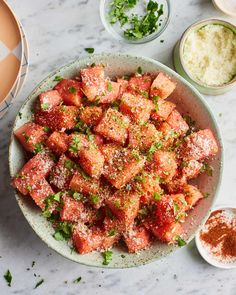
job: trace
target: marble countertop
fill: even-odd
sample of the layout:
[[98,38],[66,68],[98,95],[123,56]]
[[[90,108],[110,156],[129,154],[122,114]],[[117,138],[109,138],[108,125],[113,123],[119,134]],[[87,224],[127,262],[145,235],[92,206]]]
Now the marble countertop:
[[[104,29],[99,17],[99,0],[43,0],[39,1],[23,0],[19,1],[9,0],[9,3],[21,21],[27,34],[30,52],[30,65],[28,77],[22,91],[15,101],[14,105],[0,122],[0,195],[1,199],[0,214],[0,291],[1,295],[10,294],[102,294],[133,294],[137,295],[152,294],[205,294],[212,295],[219,294],[236,295],[236,270],[221,270],[208,265],[199,255],[195,246],[194,242],[166,258],[145,266],[131,269],[118,270],[102,269],[88,267],[77,264],[65,259],[47,247],[35,234],[25,220],[15,200],[13,192],[9,184],[8,159],[8,145],[12,123],[17,112],[23,101],[32,90],[49,72],[74,59],[86,54],[84,47],[94,47],[96,53],[105,52],[129,52],[154,58],[172,67],[172,50],[174,45],[186,28],[194,22],[205,18],[214,16],[234,21],[217,11],[209,0],[178,0],[172,1],[172,19],[167,29],[161,37],[148,44],[132,46],[119,43],[113,39]],[[225,165],[221,189],[216,204],[227,203],[236,203],[235,184],[236,150],[236,89],[227,94],[215,97],[205,97],[214,113],[222,133],[225,151]],[[7,286],[3,276],[7,269],[11,270],[13,277],[12,288]],[[74,279],[81,276],[83,280],[78,284],[71,283]],[[35,285],[42,278],[45,282],[34,291]],[[31,268],[32,261],[36,264]],[[159,42],[163,39],[164,43]]]

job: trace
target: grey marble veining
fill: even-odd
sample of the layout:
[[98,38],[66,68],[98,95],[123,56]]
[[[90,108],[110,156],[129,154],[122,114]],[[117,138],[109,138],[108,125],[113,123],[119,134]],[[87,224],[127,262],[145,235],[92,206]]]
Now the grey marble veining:
[[[147,44],[133,46],[119,43],[110,37],[103,27],[99,15],[99,0],[43,0],[39,1],[23,0],[19,1],[9,0],[9,3],[21,21],[25,29],[28,39],[30,51],[30,67],[27,79],[22,91],[15,101],[11,110],[0,122],[0,254],[0,294],[64,294],[92,294],[114,295],[127,294],[143,295],[160,294],[185,294],[212,295],[219,294],[236,295],[236,270],[221,270],[208,265],[199,255],[193,241],[189,246],[162,260],[142,267],[122,270],[110,270],[86,267],[69,261],[55,253],[44,244],[31,229],[20,212],[9,184],[8,159],[8,148],[10,133],[15,115],[24,100],[33,89],[49,72],[74,59],[86,54],[84,47],[94,47],[96,53],[105,52],[125,52],[152,57],[172,67],[172,48],[183,32],[192,22],[214,16],[234,21],[215,10],[210,0],[172,0],[172,19],[167,29],[159,39]],[[222,133],[225,151],[225,166],[222,184],[217,203],[236,203],[235,185],[236,181],[235,169],[236,165],[236,89],[222,96],[212,97],[205,97],[214,113]],[[8,288],[2,276],[9,267],[13,276],[12,288]],[[33,290],[34,286],[42,278],[46,281],[38,289]],[[71,283],[78,276],[83,277],[79,284]],[[32,261],[36,264],[31,268]],[[159,42],[163,39],[164,43]]]

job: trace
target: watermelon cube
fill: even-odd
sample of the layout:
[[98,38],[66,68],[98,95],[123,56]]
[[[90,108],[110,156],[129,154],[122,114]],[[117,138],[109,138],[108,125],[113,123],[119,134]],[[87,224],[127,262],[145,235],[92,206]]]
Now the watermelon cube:
[[203,166],[203,164],[198,161],[193,159],[194,160],[184,161],[182,162],[183,164],[182,172],[184,176],[188,179],[191,179],[197,177],[201,171],[201,169]]
[[153,163],[155,171],[157,172],[160,177],[161,178],[168,182],[169,181],[174,177],[177,172],[177,162],[175,153],[173,152],[158,150],[154,152],[153,157]]
[[130,191],[124,190],[117,190],[111,197],[105,201],[107,205],[115,216],[126,225],[133,223],[138,213],[139,207],[139,201],[140,197],[138,193]]
[[98,97],[99,102],[102,103],[107,103],[105,104],[111,103],[117,100],[120,92],[120,85],[119,83],[107,80],[106,83],[106,89],[104,93]]
[[129,116],[134,122],[139,123],[144,123],[148,121],[150,117],[151,112],[154,108],[154,105],[152,101],[139,95],[134,95],[130,93],[124,93],[121,98],[120,111],[124,114]]
[[153,144],[158,141],[159,141],[159,133],[153,124],[149,123],[142,125],[131,125],[129,129],[129,145],[127,145],[131,148],[137,148],[143,151],[144,151],[150,148],[152,144]]
[[80,107],[82,103],[83,93],[81,89],[82,87],[82,83],[78,81],[74,80],[66,79],[64,79],[58,83],[54,88],[59,93],[62,98],[65,105],[72,106]]
[[175,104],[169,101],[161,100],[160,99],[157,103],[157,105],[154,111],[152,111],[151,115],[151,119],[153,119],[155,121],[166,121],[169,116],[175,108],[176,106]]
[[132,92],[140,95],[146,98],[150,97],[149,96],[149,93],[152,82],[152,78],[149,74],[145,74],[143,75],[137,74],[130,78],[128,84],[129,82],[129,88]]
[[146,249],[150,246],[151,242],[151,238],[150,234],[147,229],[141,226],[134,226],[126,231],[124,235],[124,240],[127,246],[128,250],[129,253],[133,253]]
[[117,83],[121,84],[120,85],[120,90],[119,97],[121,97],[124,92],[127,92],[127,87],[128,89],[129,84],[128,80],[126,80],[122,78],[117,78]]
[[80,153],[80,155],[79,162],[81,166],[87,174],[94,178],[95,178],[99,179],[103,171],[104,159],[104,157],[97,147],[95,146],[90,145],[90,147],[88,148],[83,149]]
[[115,187],[119,189],[125,185],[134,177],[141,171],[144,166],[145,162],[145,158],[137,151],[123,148],[118,150],[115,153],[112,159],[105,165],[104,166],[104,170],[103,174],[106,179]]
[[104,160],[107,162],[113,158],[116,152],[117,154],[121,148],[122,147],[120,147],[115,144],[111,143],[106,143],[108,144],[104,144],[99,147],[100,150],[104,157]]
[[181,136],[185,135],[188,130],[189,130],[189,126],[188,125],[181,115],[177,110],[174,110],[169,116],[166,121],[171,127],[174,131],[176,133]]
[[176,242],[176,238],[182,235],[183,233],[183,229],[181,225],[182,224],[178,222],[174,223],[176,222],[169,224],[162,225],[164,226],[153,225],[151,226],[151,230],[155,237],[161,241],[167,243],[171,244],[175,244]]
[[107,84],[105,78],[103,65],[94,65],[96,66],[82,69],[81,70],[82,86],[84,94],[85,94],[89,101],[100,101],[101,97],[101,96],[105,94],[107,89]]
[[76,169],[76,164],[63,154],[60,157],[58,162],[57,163],[53,168],[50,174],[50,184],[54,185],[56,187],[61,190],[65,190],[69,188],[69,185],[73,175]]
[[156,77],[153,82],[150,89],[150,96],[153,97],[157,96],[161,98],[161,99],[165,99],[174,91],[176,87],[176,83],[172,81],[171,80],[171,79],[161,72],[156,76]]
[[68,148],[68,136],[66,133],[62,132],[54,131],[48,138],[46,142],[46,146],[52,151],[58,155],[60,155],[66,152]]
[[63,105],[61,106],[57,106],[51,109],[50,111],[46,112],[39,111],[34,114],[34,118],[35,122],[36,123],[42,126],[46,126],[53,130],[62,131],[60,130],[73,129],[77,123],[77,119],[79,112],[78,108],[74,106],[67,106]]
[[76,171],[73,176],[70,183],[69,187],[73,190],[80,193],[88,195],[89,194],[95,195],[99,193],[100,187],[100,181],[96,179],[93,179],[91,178],[82,171],[81,172],[77,171]]
[[218,146],[215,138],[211,130],[209,129],[205,129],[197,132],[193,133],[186,137],[185,141],[183,144],[182,149],[182,153],[185,159],[189,159],[202,160],[209,157],[216,155],[218,151]]
[[183,187],[187,182],[186,176],[184,175],[176,174],[171,180],[170,182],[165,183],[165,187],[168,193],[172,194],[177,193],[179,193],[183,191]]
[[125,144],[128,134],[129,119],[118,111],[114,109],[110,108],[106,111],[106,112],[103,117],[99,123],[94,129],[95,132],[100,135],[104,137],[108,140],[114,141],[117,143],[122,145]]
[[60,212],[60,216],[62,221],[75,222],[81,222],[79,221],[86,223],[86,222],[90,222],[94,219],[95,215],[95,213],[90,209],[86,208],[82,202],[76,200],[69,196],[63,196],[63,204],[62,209]]
[[159,125],[158,129],[159,133],[160,131],[161,141],[163,148],[167,148],[171,146],[174,142],[177,137],[177,135],[168,123],[164,122]]
[[79,117],[80,117],[80,120],[89,126],[94,126],[98,124],[102,117],[103,111],[101,107],[95,106],[88,106],[83,109],[82,110]]
[[32,198],[39,207],[43,210],[44,210],[45,206],[44,202],[47,197],[54,194],[54,192],[49,184],[44,177],[41,180],[34,185],[33,186],[30,190],[29,193]]
[[47,136],[48,136],[43,127],[32,122],[27,122],[29,123],[26,123],[15,131],[14,133],[17,138],[23,146],[25,150],[29,151],[30,152],[35,152],[35,149],[37,149],[37,145],[41,145],[46,140]]
[[194,207],[197,203],[197,202],[203,198],[204,198],[203,194],[199,191],[197,187],[192,185],[186,184],[185,184],[183,188],[183,193],[186,195],[185,198],[188,205],[188,209],[190,209]]
[[85,134],[79,133],[75,132],[77,133],[71,133],[68,137],[68,153],[70,157],[72,157],[76,158],[80,156],[81,151],[89,146],[89,142],[87,137]]
[[40,180],[46,177],[47,177],[55,163],[53,161],[50,153],[43,151],[37,154],[28,161],[19,172],[13,179],[12,183],[13,187],[17,188],[23,195],[27,195],[32,189],[35,184]]
[[44,92],[39,95],[39,105],[41,110],[44,111],[48,111],[54,107],[60,105],[62,102],[63,101],[61,96],[59,92],[56,90],[52,90]]

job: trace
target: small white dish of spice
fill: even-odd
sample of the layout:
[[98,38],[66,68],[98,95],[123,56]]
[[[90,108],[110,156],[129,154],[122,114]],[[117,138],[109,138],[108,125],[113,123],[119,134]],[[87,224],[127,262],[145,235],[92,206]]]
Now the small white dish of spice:
[[197,247],[201,255],[207,262],[216,267],[228,269],[232,268],[236,268],[236,208],[230,207],[224,206],[226,207],[217,207],[211,214],[202,228],[197,234],[195,239]]

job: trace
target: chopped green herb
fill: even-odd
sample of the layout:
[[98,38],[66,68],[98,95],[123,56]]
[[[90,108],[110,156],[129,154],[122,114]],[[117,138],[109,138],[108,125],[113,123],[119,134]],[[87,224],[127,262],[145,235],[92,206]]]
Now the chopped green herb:
[[59,192],[54,195],[52,196],[54,196],[53,199],[58,202],[60,202],[61,198],[60,200],[61,192]]
[[56,77],[55,75],[54,81],[55,81],[59,82],[63,80],[63,78],[61,76],[57,75]]
[[116,234],[116,230],[115,229],[111,229],[108,233],[108,236],[114,236]]
[[139,66],[137,69],[137,73],[140,74],[144,73],[143,72],[142,68]]
[[57,227],[55,229],[55,233],[53,235],[54,238],[59,241],[64,240],[69,240],[71,238],[72,232],[72,224],[71,224],[67,222],[58,222]]
[[78,152],[81,146],[80,140],[79,136],[75,135],[73,138],[72,143],[70,145],[68,150],[71,152],[75,153]]
[[176,236],[175,235],[174,240],[176,240],[179,247],[182,247],[186,245],[186,241],[184,241],[180,236]]
[[161,199],[161,194],[156,192],[154,192],[153,197],[155,201],[160,201]]
[[125,258],[126,256],[123,254],[121,254],[121,258]]
[[37,153],[41,152],[43,150],[43,146],[42,143],[36,143],[34,146],[34,152]]
[[121,101],[120,100],[117,100],[111,104],[111,108],[119,110],[117,109],[119,108]]
[[179,206],[177,203],[173,202],[174,216],[176,216],[178,214]]
[[44,281],[44,279],[42,279],[35,285],[34,289],[38,288]]
[[107,90],[110,92],[113,90],[112,85],[110,81],[108,81],[107,86]]
[[162,147],[162,145],[159,141],[159,143],[152,144],[152,146],[150,148],[147,153],[147,159],[149,162],[152,161],[152,157],[155,152],[156,151]]
[[93,63],[92,62],[91,67],[95,67],[95,65],[97,64]]
[[59,230],[57,233],[56,231],[53,235],[54,239],[58,241],[63,241],[64,239],[64,238],[61,232]]
[[121,204],[120,205],[120,200],[114,200],[114,202],[113,203],[116,208],[120,208]]
[[26,188],[29,192],[32,191],[32,186],[31,185],[27,185]]
[[29,141],[30,137],[27,135],[26,134],[24,131],[22,134],[22,137],[23,135],[27,143]]
[[98,195],[91,194],[89,197],[90,201],[94,204],[97,204],[98,203],[100,198],[99,197]]
[[156,111],[159,111],[159,107],[158,103],[160,99],[160,97],[158,96],[153,96],[152,99],[156,109]]
[[103,265],[108,265],[112,260],[112,258],[113,252],[109,250],[106,251],[102,253],[101,253],[103,257]]
[[164,40],[160,40],[160,43],[164,43]]
[[200,170],[201,174],[202,173],[206,172],[209,176],[213,176],[213,167],[206,163],[203,163],[203,165]]
[[72,161],[69,159],[68,159],[64,161],[64,167],[70,170],[75,168],[76,164]]
[[76,278],[74,281],[73,279],[73,283],[79,283],[80,282],[82,278],[80,277]]
[[20,112],[19,111],[18,115],[21,120],[22,118],[22,113]]
[[74,191],[73,195],[72,195],[75,200],[80,200],[84,198],[84,197],[81,193],[75,192]]
[[4,275],[4,277],[6,281],[7,282],[9,287],[11,287],[12,277],[11,273],[8,269],[7,271]]
[[181,220],[182,219],[188,215],[184,212],[179,212],[181,213],[178,213],[175,219],[177,222]]
[[84,50],[90,54],[94,53],[94,48],[85,48]]
[[72,87],[68,87],[70,88],[68,89],[70,93],[75,94],[77,91],[75,87],[74,86],[70,86]]
[[47,103],[42,103],[41,105],[41,109],[44,111],[48,110],[49,108],[49,104]]
[[35,261],[32,261],[31,267],[33,268],[35,264]]
[[206,192],[202,195],[204,195],[204,198],[208,198],[210,194],[207,192]]
[[47,133],[51,132],[51,130],[48,126],[44,126],[43,129],[43,131]]

